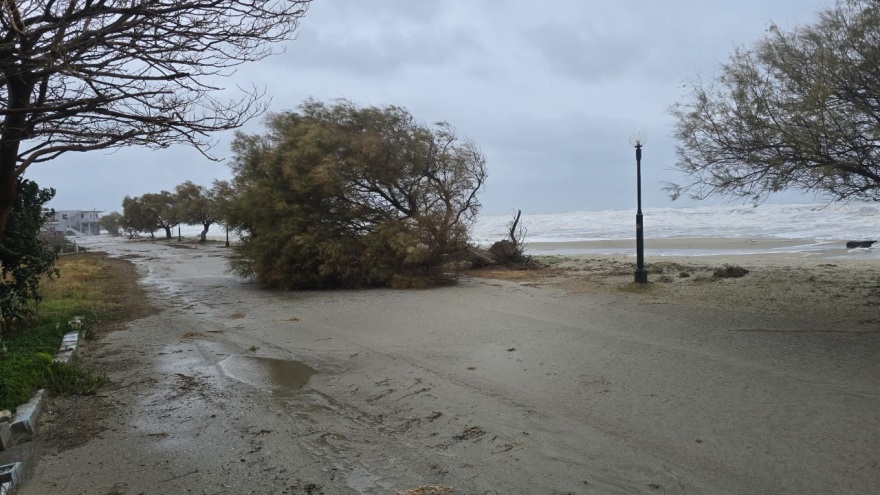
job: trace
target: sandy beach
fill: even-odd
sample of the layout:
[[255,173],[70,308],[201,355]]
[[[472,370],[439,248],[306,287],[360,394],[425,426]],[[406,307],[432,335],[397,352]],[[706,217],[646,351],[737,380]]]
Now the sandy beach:
[[[672,238],[646,239],[645,244],[645,255],[665,257],[670,256],[711,256],[730,255],[743,256],[777,254],[793,258],[828,258],[871,259],[880,261],[880,245],[872,250],[859,249],[855,250],[847,249],[844,241],[827,241],[807,238],[791,239],[749,238],[684,237]],[[529,254],[538,255],[619,254],[635,254],[635,239],[611,240],[556,242],[535,242],[526,244],[526,250]]]
[[[532,271],[482,271],[478,276],[503,278],[557,286],[573,293],[608,293],[660,302],[746,311],[758,314],[781,315],[817,321],[841,323],[840,331],[880,331],[880,249],[846,249],[843,242],[824,242],[808,239],[679,238],[646,240],[646,266],[649,273],[649,284],[645,288],[632,284],[635,264],[635,240],[544,243],[530,243],[526,250],[546,268]],[[715,276],[715,272],[726,265],[743,267],[749,272],[740,278]]]

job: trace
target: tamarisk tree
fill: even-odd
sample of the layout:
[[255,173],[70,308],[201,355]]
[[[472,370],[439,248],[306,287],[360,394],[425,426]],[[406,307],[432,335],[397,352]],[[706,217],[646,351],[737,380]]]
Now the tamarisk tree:
[[747,198],[760,203],[768,194],[788,189],[807,191],[839,200],[852,199],[880,201],[880,4],[875,0],[838,0],[834,6],[819,13],[816,23],[788,31],[772,26],[766,36],[751,47],[737,50],[712,80],[697,83],[689,100],[672,108],[679,143],[677,168],[693,178],[690,184],[670,186],[673,198],[686,191],[699,199],[711,194],[722,194]]
[[245,62],[262,59],[271,53],[270,43],[292,38],[311,0],[3,0],[0,4],[0,194],[0,241],[16,195],[17,180],[31,165],[51,160],[71,151],[81,152],[138,145],[157,149],[180,143],[193,146],[206,155],[212,144],[209,132],[234,128],[265,110],[261,90],[251,89],[228,101],[216,98],[218,80]]
[[485,158],[474,142],[456,135],[454,128],[444,121],[429,127],[420,123],[405,109],[394,106],[361,108],[344,99],[327,104],[309,99],[297,111],[269,115],[267,135],[238,134],[233,144],[234,193],[224,216],[241,235],[241,242],[234,247],[230,265],[234,272],[270,286],[291,289],[351,288],[372,286],[423,287],[447,282],[449,264],[462,258],[467,252],[468,231],[481,207],[477,195],[487,177]]

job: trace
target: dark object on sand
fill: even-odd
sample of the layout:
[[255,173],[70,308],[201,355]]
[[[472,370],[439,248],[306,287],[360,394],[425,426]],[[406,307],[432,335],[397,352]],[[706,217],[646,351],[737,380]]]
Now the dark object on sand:
[[849,241],[845,244],[847,248],[870,248],[877,240],[872,240],[870,241]]

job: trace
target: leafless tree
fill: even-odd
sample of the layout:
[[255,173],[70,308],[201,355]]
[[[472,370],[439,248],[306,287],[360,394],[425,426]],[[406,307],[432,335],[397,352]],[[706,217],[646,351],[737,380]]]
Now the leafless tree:
[[14,200],[16,179],[35,163],[48,161],[70,151],[80,152],[137,145],[160,149],[179,143],[191,145],[207,156],[212,143],[208,133],[237,127],[266,109],[258,89],[243,90],[239,97],[221,101],[215,95],[219,78],[230,75],[241,64],[269,56],[271,43],[292,38],[311,1],[305,0],[0,0],[0,173],[0,241]]

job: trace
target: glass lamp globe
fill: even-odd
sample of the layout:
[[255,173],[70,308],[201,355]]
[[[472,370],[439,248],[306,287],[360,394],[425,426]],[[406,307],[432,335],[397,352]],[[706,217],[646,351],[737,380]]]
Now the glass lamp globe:
[[647,133],[642,129],[636,129],[630,136],[629,141],[631,145],[635,147],[644,145],[647,139]]

